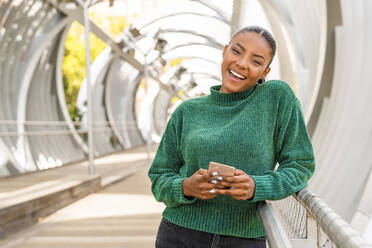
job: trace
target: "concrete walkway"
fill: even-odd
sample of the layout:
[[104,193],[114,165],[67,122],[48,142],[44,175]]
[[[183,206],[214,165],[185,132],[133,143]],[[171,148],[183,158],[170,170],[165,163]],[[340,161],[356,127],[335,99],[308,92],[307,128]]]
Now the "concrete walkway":
[[[145,151],[132,151],[132,155],[118,154],[107,157],[100,162],[104,164],[122,164],[132,159],[132,165],[127,168],[126,173],[128,177],[126,179],[110,185],[101,190],[86,197],[58,211],[44,219],[39,219],[39,223],[8,236],[0,242],[0,248],[59,248],[63,247],[74,248],[87,247],[91,248],[98,247],[109,248],[122,247],[150,247],[154,247],[156,231],[161,218],[161,213],[164,208],[163,204],[156,202],[153,197],[150,190],[150,182],[147,177],[148,163]],[[118,173],[109,173],[101,169],[97,160],[97,170],[106,175],[105,180],[119,179]],[[108,166],[113,172],[116,168]]]

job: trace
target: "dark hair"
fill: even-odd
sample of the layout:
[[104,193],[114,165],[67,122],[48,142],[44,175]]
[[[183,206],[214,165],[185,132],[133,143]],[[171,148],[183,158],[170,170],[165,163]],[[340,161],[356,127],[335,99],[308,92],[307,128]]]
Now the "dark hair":
[[269,67],[274,57],[276,50],[276,42],[274,38],[270,32],[263,28],[259,26],[247,26],[239,30],[233,35],[231,39],[232,39],[238,35],[243,33],[250,32],[254,32],[264,37],[264,38],[267,42],[269,45],[271,49],[271,59],[267,67]]

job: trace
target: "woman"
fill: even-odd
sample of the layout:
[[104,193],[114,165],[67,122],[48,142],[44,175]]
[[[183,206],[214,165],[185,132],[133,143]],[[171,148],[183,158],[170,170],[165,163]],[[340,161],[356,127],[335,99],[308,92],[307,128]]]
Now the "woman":
[[[300,104],[290,87],[282,81],[274,80],[264,83],[276,50],[275,41],[269,32],[259,26],[242,28],[232,38],[229,44],[224,47],[221,67],[222,79],[222,86],[212,86],[210,95],[183,102],[172,114],[148,174],[152,182],[152,190],[156,199],[166,205],[157,235],[156,247],[235,247],[266,247],[265,233],[257,211],[257,202],[264,200],[275,200],[284,198],[304,188],[314,171],[315,164],[312,146],[306,128]],[[236,168],[234,176],[222,177],[207,169],[210,161],[225,164]],[[280,166],[274,171],[277,162]]]

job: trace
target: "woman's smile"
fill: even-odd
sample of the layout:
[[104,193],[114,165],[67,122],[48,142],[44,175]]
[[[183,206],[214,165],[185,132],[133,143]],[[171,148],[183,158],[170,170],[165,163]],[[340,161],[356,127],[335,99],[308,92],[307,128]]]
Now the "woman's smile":
[[228,71],[232,76],[233,78],[238,80],[241,81],[239,80],[243,80],[247,79],[246,77],[242,75],[237,72],[234,71],[230,69]]
[[265,38],[256,33],[250,32],[242,33],[234,37],[227,47],[226,45],[223,52],[223,60],[221,64],[222,80],[222,86],[220,92],[229,93],[241,92],[253,87],[259,79],[264,79],[270,70],[269,64],[272,57],[271,53],[272,51]]

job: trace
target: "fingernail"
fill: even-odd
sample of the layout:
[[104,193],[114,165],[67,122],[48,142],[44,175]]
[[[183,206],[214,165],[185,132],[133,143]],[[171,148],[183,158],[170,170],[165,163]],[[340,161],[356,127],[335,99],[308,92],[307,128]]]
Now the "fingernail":
[[222,178],[223,177],[219,176],[218,175],[217,180],[222,180]]
[[216,190],[212,189],[208,192],[213,193],[215,193],[215,191]]
[[235,187],[231,187],[230,189],[237,189]]
[[215,176],[219,173],[215,172],[217,171],[211,173],[213,174],[211,175]]
[[216,184],[217,182],[217,180],[214,180],[214,179],[210,181],[211,183]]

